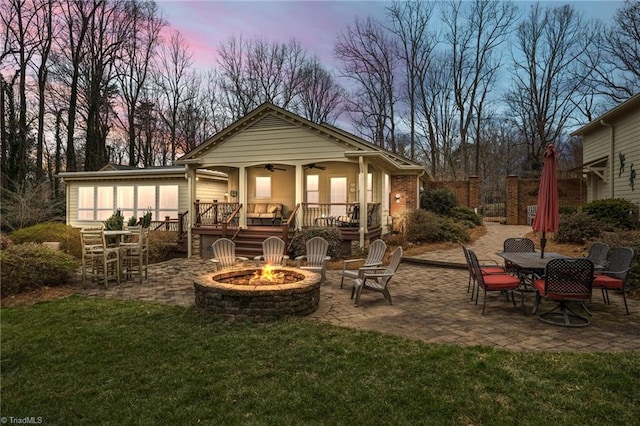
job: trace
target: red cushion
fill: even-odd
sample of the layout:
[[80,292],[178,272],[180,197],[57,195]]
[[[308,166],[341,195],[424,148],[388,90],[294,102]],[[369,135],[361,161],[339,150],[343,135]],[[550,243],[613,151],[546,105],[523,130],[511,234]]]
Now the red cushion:
[[624,285],[624,281],[620,279],[605,275],[597,274],[599,275],[595,275],[593,283],[593,287],[611,289],[622,289]]
[[586,300],[590,299],[590,294],[585,293],[583,294],[564,294],[550,293],[546,293],[545,284],[545,279],[538,279],[533,281],[533,286],[538,293],[543,297],[553,300]]
[[483,276],[484,286],[488,291],[497,290],[510,290],[518,288],[520,284],[520,279],[511,275],[505,274],[501,275],[493,274]]

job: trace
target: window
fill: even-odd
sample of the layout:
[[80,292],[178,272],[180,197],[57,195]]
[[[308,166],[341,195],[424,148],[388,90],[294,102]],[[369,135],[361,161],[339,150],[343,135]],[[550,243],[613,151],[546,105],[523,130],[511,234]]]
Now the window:
[[315,203],[316,205],[312,207],[316,207],[319,202],[319,175],[306,175],[306,198],[307,202],[310,206]]
[[159,202],[156,220],[163,220],[167,216],[173,218],[177,217],[179,205],[178,185],[161,185],[159,188]]
[[78,187],[78,220],[94,220],[94,210],[95,200],[94,193],[95,187]]
[[96,215],[95,219],[103,221],[112,216],[115,211],[114,204],[114,188],[111,186],[107,187],[97,187],[96,210]]
[[373,176],[370,172],[367,175],[367,196],[366,200],[369,204],[373,202]]
[[116,205],[121,211],[126,221],[127,220],[132,217],[140,217],[135,214],[134,191],[134,186],[116,186]]
[[347,177],[332,177],[330,180],[330,202],[332,203],[331,210],[331,215],[336,216],[347,215],[347,209],[346,205],[347,201]]
[[271,176],[266,176],[262,177],[258,176],[256,179],[255,199],[271,199]]
[[142,215],[148,210],[155,212],[156,210],[156,186],[153,186],[138,186],[137,191],[137,203],[136,203],[138,214]]

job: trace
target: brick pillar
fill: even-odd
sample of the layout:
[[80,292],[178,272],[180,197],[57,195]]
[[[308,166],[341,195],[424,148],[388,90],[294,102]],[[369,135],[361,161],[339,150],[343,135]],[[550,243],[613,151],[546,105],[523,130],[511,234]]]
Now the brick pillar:
[[480,205],[480,178],[477,176],[470,176],[468,179],[468,199],[467,206],[472,209],[478,208]]
[[509,175],[506,179],[506,199],[505,203],[506,217],[506,225],[518,225],[519,223],[518,217],[519,195],[519,180],[518,176],[514,175]]

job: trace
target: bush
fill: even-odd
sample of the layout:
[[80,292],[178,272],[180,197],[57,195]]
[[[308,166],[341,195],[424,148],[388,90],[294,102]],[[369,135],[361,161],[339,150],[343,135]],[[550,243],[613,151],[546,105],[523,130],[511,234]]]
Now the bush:
[[582,211],[592,216],[601,221],[609,224],[618,229],[632,230],[637,228],[639,215],[638,206],[626,199],[605,199],[594,201],[583,206]]
[[157,230],[149,232],[149,264],[161,262],[167,259],[172,250],[176,245],[176,236],[175,232]]
[[576,207],[568,206],[560,206],[559,209],[559,214],[562,215],[570,215],[574,214],[578,212],[578,210]]
[[560,243],[574,243],[583,244],[585,241],[598,238],[605,226],[602,222],[592,216],[582,212],[571,215],[563,215],[560,217],[559,230],[555,235],[554,240]]
[[634,260],[632,264],[631,269],[627,278],[628,289],[640,289],[640,231],[629,231],[623,232],[619,231],[617,232],[603,232],[599,241],[609,244],[610,248],[617,247],[629,247],[633,249],[635,253]]
[[105,230],[122,230],[124,225],[124,217],[120,210],[116,210],[113,215],[103,222]]
[[460,206],[455,206],[451,211],[449,215],[453,219],[460,222],[469,228],[474,228],[474,227],[482,225],[482,217],[469,208]]
[[436,213],[436,214],[449,216],[453,208],[457,206],[455,195],[449,188],[441,188],[439,189],[425,191],[420,198],[420,208],[426,210]]
[[313,237],[323,237],[329,244],[329,246],[327,255],[334,259],[340,258],[341,252],[340,248],[342,239],[342,235],[339,229],[330,227],[329,228],[315,227],[307,228],[297,232],[291,242],[289,255],[293,259],[298,256],[305,255],[306,251],[306,242]]
[[14,231],[9,236],[12,241],[17,244],[21,244],[30,242],[41,243],[51,241],[60,242],[60,250],[70,254],[76,258],[81,259],[82,253],[82,249],[79,229],[60,223],[42,223]]
[[78,269],[79,265],[77,260],[69,254],[35,243],[26,243],[13,245],[0,253],[0,262],[2,266],[0,274],[0,289],[2,297],[46,286],[54,286],[68,283]]
[[0,233],[0,250],[4,250],[13,245],[13,241],[5,234],[4,233]]
[[408,242],[416,243],[429,242],[441,242],[445,241],[458,242],[466,242],[471,239],[465,227],[448,217],[439,216],[432,212],[423,210],[416,210],[409,213],[407,217],[405,232],[405,237]]

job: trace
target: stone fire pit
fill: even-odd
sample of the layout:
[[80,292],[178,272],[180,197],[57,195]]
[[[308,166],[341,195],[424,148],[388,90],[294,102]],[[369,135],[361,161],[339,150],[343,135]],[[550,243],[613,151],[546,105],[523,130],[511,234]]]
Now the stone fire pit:
[[276,267],[274,271],[287,277],[284,284],[249,284],[248,279],[261,269],[257,267],[250,267],[221,271],[198,276],[194,281],[195,293],[195,304],[198,311],[208,316],[218,318],[230,322],[242,321],[263,322],[290,316],[302,316],[310,314],[317,309],[319,300],[321,276],[317,273],[290,267]]

